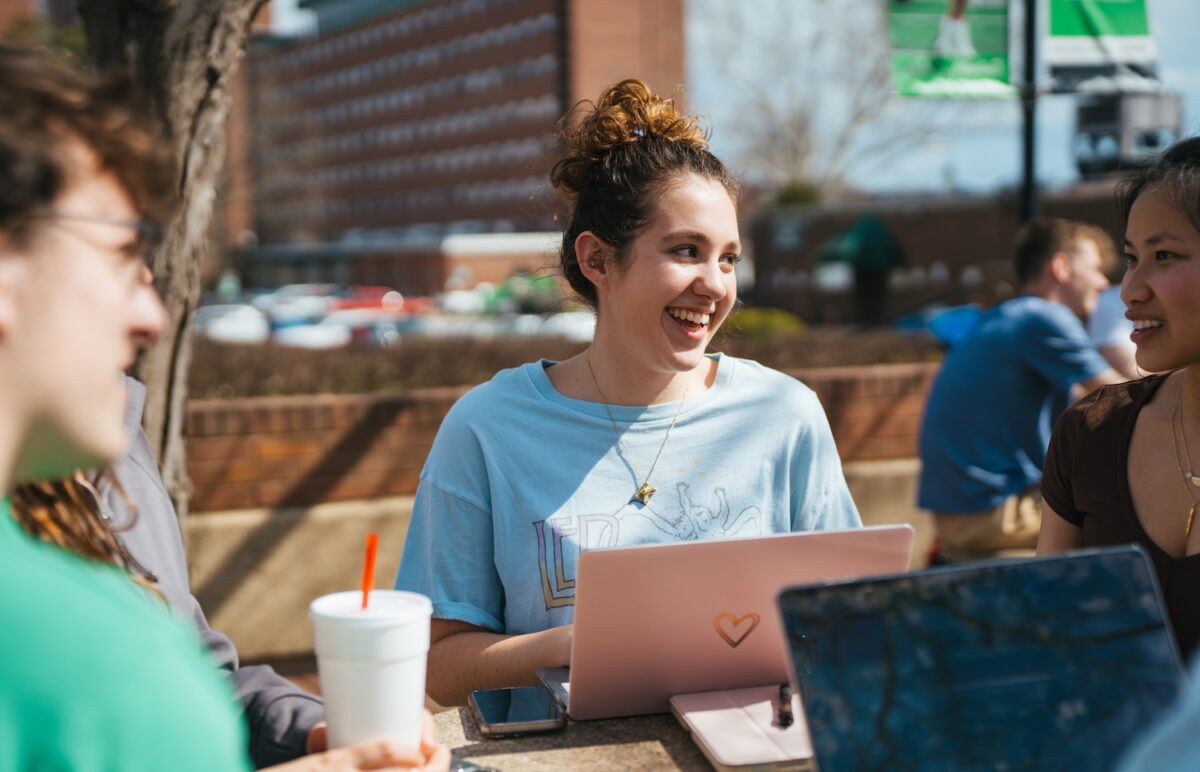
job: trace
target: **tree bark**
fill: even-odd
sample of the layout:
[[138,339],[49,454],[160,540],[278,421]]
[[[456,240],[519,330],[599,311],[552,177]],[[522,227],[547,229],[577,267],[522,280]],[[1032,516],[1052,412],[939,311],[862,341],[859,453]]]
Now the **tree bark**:
[[148,388],[143,426],[158,455],[162,478],[181,518],[187,516],[189,491],[183,436],[193,315],[200,298],[200,262],[207,249],[215,195],[225,161],[225,126],[230,103],[230,81],[244,53],[252,21],[266,0],[80,0],[79,8],[87,34],[89,57],[98,68],[124,67],[152,99],[178,159],[180,205],[172,221],[167,223],[164,243],[152,262],[157,286],[167,310],[168,321],[161,339],[142,356],[135,374]]

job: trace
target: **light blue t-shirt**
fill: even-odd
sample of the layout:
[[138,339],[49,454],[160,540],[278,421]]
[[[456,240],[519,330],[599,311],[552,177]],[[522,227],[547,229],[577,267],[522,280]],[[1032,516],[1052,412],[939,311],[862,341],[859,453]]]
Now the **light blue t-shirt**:
[[973,513],[993,509],[1007,497],[1039,484],[1053,424],[1071,401],[1071,386],[1099,376],[1109,367],[1092,344],[1082,323],[1066,306],[1031,296],[1022,296],[1002,303],[987,313],[972,333],[950,349],[929,396],[920,432],[921,471],[918,506],[940,513]]
[[467,393],[450,411],[440,429],[421,476],[395,588],[423,593],[433,600],[435,618],[458,620],[501,633],[526,634],[573,622],[575,566],[580,550],[651,543],[857,527],[862,524],[846,485],[828,422],[814,392],[793,378],[747,360],[718,355],[718,373],[711,389],[688,396],[650,481],[659,490],[646,506],[629,500],[650,468],[680,403],[642,407],[610,406],[629,457],[619,447],[604,405],[565,397],[552,387],[544,361],[505,371]]

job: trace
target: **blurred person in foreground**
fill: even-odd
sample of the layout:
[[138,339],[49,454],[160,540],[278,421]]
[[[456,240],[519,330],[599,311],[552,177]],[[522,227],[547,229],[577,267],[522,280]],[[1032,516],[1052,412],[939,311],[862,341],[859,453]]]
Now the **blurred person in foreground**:
[[1107,285],[1102,257],[1107,234],[1091,225],[1050,218],[1032,221],[1019,231],[1015,247],[1015,271],[1021,294],[989,310],[970,334],[951,348],[931,389],[921,427],[918,505],[936,515],[939,558],[949,562],[962,562],[1003,555],[1033,554],[1041,523],[1039,486],[1045,453],[1055,419],[1072,401],[1100,386],[1122,380],[1094,348],[1083,325]]
[[[0,46],[0,379],[5,384],[0,418],[0,581],[6,588],[0,604],[0,769],[233,770],[249,768],[243,726],[227,683],[205,657],[194,632],[173,618],[165,602],[127,572],[104,523],[85,502],[49,495],[48,500],[60,517],[23,522],[40,533],[34,538],[17,524],[8,497],[18,485],[70,477],[79,469],[104,468],[127,451],[125,371],[139,348],[158,336],[165,317],[145,263],[146,237],[155,229],[146,216],[164,217],[175,179],[170,158],[148,119],[131,107],[132,91],[126,78],[93,79],[64,69],[43,54]],[[418,750],[380,741],[306,758],[281,767],[292,770],[447,767],[448,751],[430,743]],[[62,543],[91,545],[85,556],[62,548]]]
[[1037,554],[1052,554],[1076,548],[1137,543],[1145,549],[1153,561],[1178,644],[1186,657],[1200,646],[1200,529],[1195,522],[1200,498],[1200,138],[1193,138],[1168,149],[1152,166],[1122,182],[1118,190],[1126,223],[1125,254],[1127,267],[1120,292],[1132,325],[1138,367],[1155,375],[1101,389],[1070,408],[1058,421],[1050,444],[1042,486],[1044,519]]
[[228,672],[246,717],[251,761],[259,768],[294,760],[310,752],[324,750],[326,745],[321,699],[298,688],[266,666],[240,667],[236,649],[228,637],[211,629],[197,599],[191,593],[179,521],[159,474],[155,459],[141,424],[146,387],[127,376],[124,430],[131,443],[129,451],[99,477],[79,473],[65,480],[31,482],[18,486],[12,494],[13,514],[28,532],[88,557],[114,563],[154,588],[178,615],[193,622],[215,666]]
[[574,577],[577,558],[583,549],[859,527],[861,522],[847,487],[829,425],[815,393],[795,379],[751,361],[706,351],[736,301],[735,267],[742,249],[737,217],[737,184],[694,121],[639,81],[626,80],[608,89],[573,122],[562,124],[563,154],[550,175],[565,204],[560,268],[573,290],[596,311],[595,337],[585,351],[562,362],[538,361],[499,373],[458,400],[441,425],[420,480],[395,587],[428,595],[434,603],[427,689],[443,705],[461,704],[472,689],[536,683],[536,669],[568,665],[573,637]]

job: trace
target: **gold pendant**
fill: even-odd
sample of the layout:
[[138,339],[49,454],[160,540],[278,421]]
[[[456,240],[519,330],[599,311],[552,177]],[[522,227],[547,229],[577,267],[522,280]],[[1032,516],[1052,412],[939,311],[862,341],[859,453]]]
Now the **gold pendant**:
[[1196,510],[1196,504],[1193,504],[1188,514],[1185,530],[1185,542],[1189,538],[1192,531],[1194,517]]
[[1187,476],[1193,486],[1200,487],[1200,476],[1188,474]]
[[657,489],[650,485],[648,481],[646,481],[638,488],[633,497],[644,505],[647,504],[652,495],[657,492]]

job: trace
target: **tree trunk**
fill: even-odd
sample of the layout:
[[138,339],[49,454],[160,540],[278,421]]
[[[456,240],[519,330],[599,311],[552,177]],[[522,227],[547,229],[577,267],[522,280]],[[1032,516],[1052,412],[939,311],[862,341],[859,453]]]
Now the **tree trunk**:
[[172,221],[166,224],[166,239],[153,260],[156,285],[167,309],[168,321],[161,339],[143,355],[135,374],[148,388],[143,426],[158,455],[162,478],[181,518],[186,515],[190,486],[187,476],[183,441],[192,318],[200,297],[199,264],[207,249],[215,195],[225,160],[225,125],[230,102],[230,81],[244,52],[252,20],[266,0],[78,0],[87,35],[90,58],[98,68],[125,67],[150,96],[164,124],[178,161],[180,206]]

